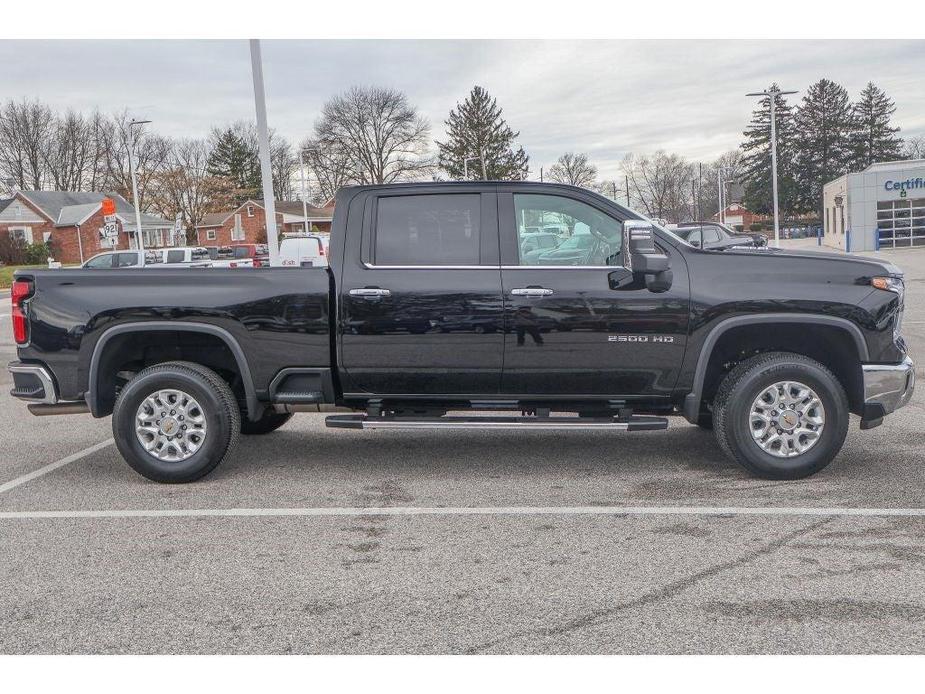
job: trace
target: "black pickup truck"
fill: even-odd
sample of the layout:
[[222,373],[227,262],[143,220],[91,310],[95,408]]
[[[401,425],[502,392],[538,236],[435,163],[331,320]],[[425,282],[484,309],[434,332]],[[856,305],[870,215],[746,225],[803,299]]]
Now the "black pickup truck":
[[[904,288],[901,270],[886,262],[860,257],[801,252],[698,249],[626,208],[584,189],[551,184],[488,182],[349,187],[337,194],[328,268],[202,269],[19,271],[12,292],[14,329],[19,359],[11,364],[14,391],[36,415],[83,412],[112,417],[115,442],[127,462],[145,477],[164,482],[187,482],[205,475],[222,461],[241,434],[268,434],[299,411],[332,412],[326,423],[331,427],[373,428],[577,429],[639,431],[665,429],[672,414],[714,431],[722,450],[754,474],[776,479],[805,477],[828,465],[843,445],[851,412],[859,416],[861,428],[871,428],[911,398],[915,373],[901,334]],[[563,254],[529,254],[526,237],[540,227],[560,236]]]

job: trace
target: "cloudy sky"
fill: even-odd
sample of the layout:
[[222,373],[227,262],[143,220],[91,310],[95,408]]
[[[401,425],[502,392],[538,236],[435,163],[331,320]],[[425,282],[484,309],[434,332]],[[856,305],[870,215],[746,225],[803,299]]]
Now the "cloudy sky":
[[[448,41],[270,40],[262,43],[270,125],[295,142],[309,132],[325,99],[352,85],[382,85],[402,89],[432,124],[433,137],[440,139],[446,114],[477,83],[487,88],[498,100],[530,158],[534,175],[566,150],[587,152],[606,178],[617,174],[620,159],[627,153],[667,149],[701,162],[738,145],[755,101],[743,96],[777,81],[783,88],[803,90],[823,75],[844,85],[853,98],[869,79],[888,92],[898,105],[895,120],[905,135],[925,135],[925,41],[583,41]],[[38,98],[58,108],[122,110],[153,120],[157,131],[174,136],[204,136],[212,125],[254,116],[248,44],[245,40],[219,41],[140,40],[132,41],[5,41],[0,41],[0,99]]]

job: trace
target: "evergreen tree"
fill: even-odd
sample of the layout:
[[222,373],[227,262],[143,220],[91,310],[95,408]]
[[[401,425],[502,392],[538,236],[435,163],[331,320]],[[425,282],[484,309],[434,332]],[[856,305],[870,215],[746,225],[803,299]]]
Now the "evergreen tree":
[[215,130],[212,134],[212,150],[208,158],[207,173],[227,179],[234,188],[234,200],[239,203],[259,196],[261,188],[261,177],[258,152],[242,127],[232,126],[224,130]]
[[[770,115],[771,97],[764,97],[754,111],[748,127],[743,133],[745,140],[741,146],[743,154],[738,175],[744,186],[743,202],[748,209],[758,214],[771,214],[773,210],[771,167],[771,124]],[[777,94],[775,98],[775,113],[777,144],[779,208],[782,215],[793,214],[796,204],[796,186],[794,172],[794,127],[792,110],[784,97]],[[773,91],[779,88],[773,83],[767,91]]]
[[439,150],[439,165],[452,179],[463,180],[465,170],[464,159],[478,157],[468,163],[469,180],[525,180],[529,172],[528,157],[522,147],[514,148],[514,141],[520,134],[510,128],[502,116],[502,110],[486,90],[476,85],[464,102],[451,111],[445,123],[447,127],[447,142],[437,142]]
[[852,131],[850,140],[852,159],[852,170],[859,171],[876,162],[895,160],[903,157],[903,140],[895,135],[901,129],[891,126],[890,119],[896,108],[894,102],[881,90],[869,81],[852,109]]
[[822,215],[822,190],[824,185],[847,172],[851,163],[852,112],[848,94],[843,86],[824,78],[809,87],[794,117],[796,129],[796,178],[798,186],[798,206],[801,211],[816,211]]

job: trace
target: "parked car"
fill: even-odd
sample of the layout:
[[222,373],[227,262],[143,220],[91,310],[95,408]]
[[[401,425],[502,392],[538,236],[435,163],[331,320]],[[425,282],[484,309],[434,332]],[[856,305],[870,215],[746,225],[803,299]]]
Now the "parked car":
[[253,267],[254,263],[252,259],[248,258],[235,259],[235,250],[229,246],[206,246],[205,248],[208,252],[212,267],[217,268],[236,268]]
[[233,251],[235,260],[251,259],[253,267],[264,267],[269,266],[270,262],[269,255],[269,248],[267,244],[233,244],[231,247]]
[[[583,430],[632,432],[666,430],[673,415],[714,431],[720,449],[753,474],[774,479],[802,478],[823,469],[840,452],[853,412],[867,430],[910,401],[916,374],[901,332],[905,285],[900,268],[880,258],[774,249],[763,253],[718,253],[699,248],[606,198],[579,187],[525,182],[470,182],[351,186],[337,193],[329,268],[270,268],[264,272],[180,271],[167,264],[140,273],[114,269],[104,275],[80,269],[18,270],[13,277],[11,321],[19,359],[10,364],[15,395],[36,415],[86,412],[111,419],[116,446],[129,465],[151,480],[184,483],[201,477],[224,461],[240,434],[269,434],[299,411],[350,411],[327,417],[328,427],[359,429]],[[567,263],[527,265],[520,260],[515,208],[568,215],[584,225]]]
[[140,268],[161,262],[160,254],[153,250],[140,251],[136,250],[124,250],[122,251],[110,251],[97,254],[83,263],[80,268],[89,269],[111,269]]
[[212,267],[212,262],[208,250],[203,247],[173,247],[169,248],[153,249],[158,255],[159,261],[165,265],[193,268],[205,268]]
[[283,238],[280,246],[280,262],[282,266],[322,267],[328,265],[328,237],[319,235],[302,235]]
[[693,246],[711,250],[724,250],[730,248],[750,247],[754,248],[767,246],[767,238],[759,234],[760,240],[751,235],[738,234],[722,224],[710,222],[685,222],[668,228]]

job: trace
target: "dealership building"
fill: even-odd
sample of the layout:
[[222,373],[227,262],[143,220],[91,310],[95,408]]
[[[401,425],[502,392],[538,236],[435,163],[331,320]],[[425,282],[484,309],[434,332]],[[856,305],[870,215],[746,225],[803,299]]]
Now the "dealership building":
[[824,244],[850,252],[855,251],[900,248],[915,246],[925,247],[925,159],[875,163],[860,172],[847,174],[826,184],[823,191],[824,210],[823,214]]

